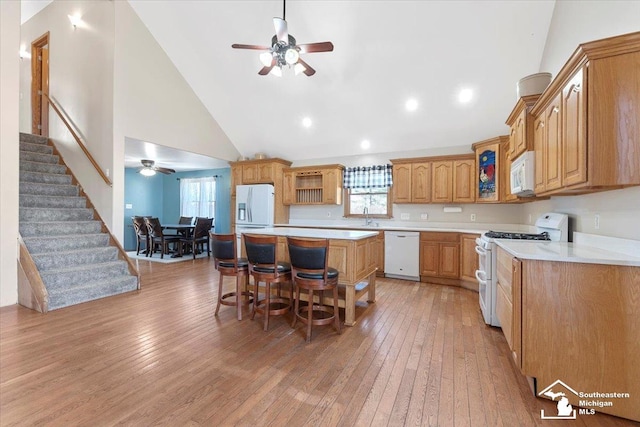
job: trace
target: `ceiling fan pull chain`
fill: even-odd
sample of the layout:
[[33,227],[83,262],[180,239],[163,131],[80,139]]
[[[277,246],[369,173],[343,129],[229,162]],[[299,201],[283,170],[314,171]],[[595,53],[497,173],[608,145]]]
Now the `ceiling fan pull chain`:
[[287,21],[286,20],[286,0],[283,0],[283,20]]

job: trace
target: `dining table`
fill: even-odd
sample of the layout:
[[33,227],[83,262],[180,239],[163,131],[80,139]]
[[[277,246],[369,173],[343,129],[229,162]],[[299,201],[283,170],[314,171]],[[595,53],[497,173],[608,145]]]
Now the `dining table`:
[[[181,230],[185,232],[184,236],[186,237],[190,236],[195,228],[195,224],[174,224],[168,223],[170,224],[162,224],[162,230],[175,230],[179,235]],[[183,256],[179,251],[174,251],[170,258],[178,258]]]

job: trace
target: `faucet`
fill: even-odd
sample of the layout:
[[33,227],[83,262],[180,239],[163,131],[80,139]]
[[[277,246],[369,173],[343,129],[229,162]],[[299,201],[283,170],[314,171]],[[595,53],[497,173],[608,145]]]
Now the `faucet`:
[[369,216],[368,208],[366,207],[365,206],[363,210],[363,214],[365,217],[365,226],[368,226],[372,224],[372,220]]

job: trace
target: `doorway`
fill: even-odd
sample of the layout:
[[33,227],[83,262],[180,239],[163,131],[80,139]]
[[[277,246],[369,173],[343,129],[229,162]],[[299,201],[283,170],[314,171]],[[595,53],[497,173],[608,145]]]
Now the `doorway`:
[[32,122],[32,133],[37,135],[48,136],[48,115],[49,107],[48,98],[43,94],[49,95],[49,31],[31,43],[31,67],[32,73],[31,96]]

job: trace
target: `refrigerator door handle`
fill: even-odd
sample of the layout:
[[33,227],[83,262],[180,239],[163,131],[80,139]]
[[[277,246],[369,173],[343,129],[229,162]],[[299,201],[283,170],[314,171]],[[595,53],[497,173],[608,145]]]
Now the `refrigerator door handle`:
[[252,222],[252,194],[253,188],[250,187],[248,191],[247,210],[247,218],[248,222]]

